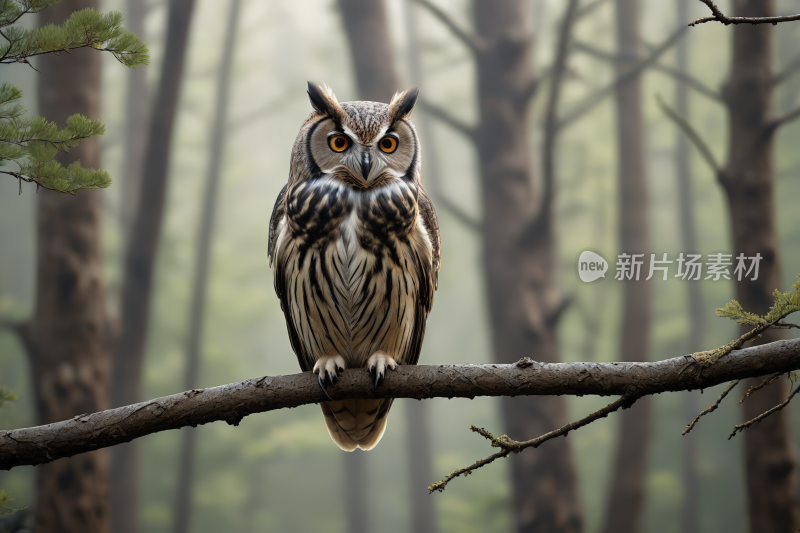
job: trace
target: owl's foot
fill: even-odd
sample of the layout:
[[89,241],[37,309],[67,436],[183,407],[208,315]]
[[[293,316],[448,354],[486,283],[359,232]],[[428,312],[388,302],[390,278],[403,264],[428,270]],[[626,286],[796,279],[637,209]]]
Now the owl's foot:
[[335,385],[345,368],[345,360],[341,355],[334,356],[321,356],[316,362],[313,368],[312,372],[318,376],[318,382],[322,390],[329,399],[331,399],[325,388],[326,384]]
[[387,367],[394,371],[399,364],[390,356],[381,350],[371,355],[367,362],[367,367],[373,378],[374,386],[375,390],[384,381],[385,373]]

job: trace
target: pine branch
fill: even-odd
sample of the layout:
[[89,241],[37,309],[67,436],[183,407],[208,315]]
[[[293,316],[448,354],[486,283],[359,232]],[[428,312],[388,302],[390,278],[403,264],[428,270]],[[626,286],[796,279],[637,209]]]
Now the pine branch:
[[699,0],[703,3],[712,11],[712,16],[698,19],[689,23],[688,26],[693,26],[704,23],[717,21],[725,25],[735,24],[776,24],[780,22],[784,22],[800,20],[800,14],[795,15],[768,17],[729,17],[723,14],[711,0]]
[[[357,398],[473,398],[477,396],[567,395],[625,395],[629,398],[666,392],[706,388],[733,380],[791,371],[800,367],[800,338],[733,351],[711,366],[704,366],[691,355],[650,363],[570,363],[548,364],[525,359],[513,365],[467,365],[403,366],[388,374],[383,384],[376,391],[366,369],[347,369],[336,385],[328,388],[327,394],[336,399]],[[39,427],[0,432],[0,470],[22,465],[35,465],[126,442],[157,432],[223,420],[235,426],[247,415],[328,400],[313,374],[308,372],[288,376],[264,377],[207,389],[194,390],[102,412],[77,416],[69,420]]]

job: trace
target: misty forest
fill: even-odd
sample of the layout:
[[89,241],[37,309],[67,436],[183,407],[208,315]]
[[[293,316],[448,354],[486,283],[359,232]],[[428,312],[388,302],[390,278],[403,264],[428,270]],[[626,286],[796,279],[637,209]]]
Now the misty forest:
[[[461,0],[226,0],[0,0],[0,533],[159,533],[274,532],[791,533],[800,530],[798,379],[800,354],[800,247],[800,3],[787,0]],[[441,240],[441,268],[418,362],[387,371],[383,383],[365,367],[336,371],[330,384],[298,366],[297,339],[279,301],[279,264],[270,264],[273,208],[296,165],[291,150],[307,118],[354,108],[330,103],[327,85],[341,102],[382,102],[399,117],[377,146],[395,149],[408,119],[417,131],[421,183],[435,208]],[[394,407],[379,445],[369,451],[341,452],[325,428],[344,401]],[[330,133],[328,157],[353,140]],[[413,218],[431,235],[430,212]],[[308,221],[334,212],[309,209]]]

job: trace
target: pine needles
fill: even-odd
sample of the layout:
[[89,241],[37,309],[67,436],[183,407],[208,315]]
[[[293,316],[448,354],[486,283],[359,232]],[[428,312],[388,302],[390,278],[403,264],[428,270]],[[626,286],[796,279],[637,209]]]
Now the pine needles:
[[[19,170],[0,170],[0,173],[12,176],[22,182],[35,183],[40,187],[71,194],[80,189],[106,188],[112,180],[106,171],[82,168],[77,162],[65,167],[53,159],[59,151],[66,152],[78,146],[83,139],[104,134],[105,127],[102,123],[77,114],[69,117],[63,129],[42,117],[25,117],[27,110],[20,104],[21,90],[7,83],[0,85],[0,167],[13,161]],[[145,43],[122,27],[123,15],[117,12],[102,14],[89,8],[72,13],[68,20],[61,26],[49,25],[40,28],[26,29],[14,26],[24,14],[36,13],[55,4],[59,0],[0,0],[0,37],[6,41],[0,45],[0,64],[21,63],[30,65],[27,58],[45,54],[59,54],[81,48],[91,48],[112,53],[119,62],[131,69],[149,62],[148,50]]]

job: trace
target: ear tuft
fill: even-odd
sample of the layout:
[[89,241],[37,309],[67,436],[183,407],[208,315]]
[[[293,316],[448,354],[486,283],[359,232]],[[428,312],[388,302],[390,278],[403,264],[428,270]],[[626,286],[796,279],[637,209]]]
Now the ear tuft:
[[339,116],[340,106],[332,90],[326,85],[318,85],[308,80],[308,93],[311,104],[315,111],[329,116],[334,119]]
[[392,121],[408,118],[410,115],[418,98],[419,92],[418,88],[414,87],[405,91],[398,91],[392,99],[389,105],[389,114]]

